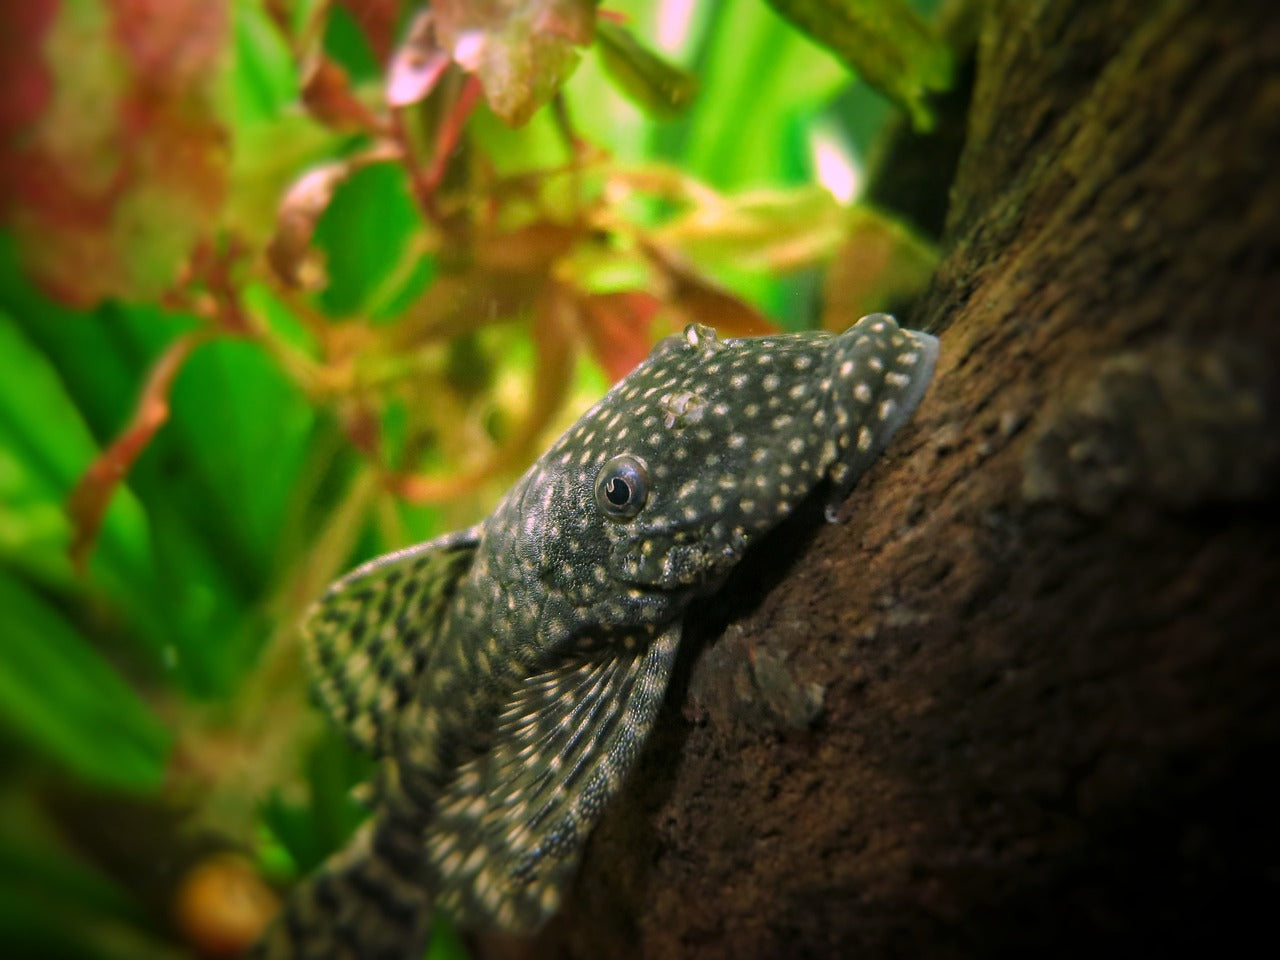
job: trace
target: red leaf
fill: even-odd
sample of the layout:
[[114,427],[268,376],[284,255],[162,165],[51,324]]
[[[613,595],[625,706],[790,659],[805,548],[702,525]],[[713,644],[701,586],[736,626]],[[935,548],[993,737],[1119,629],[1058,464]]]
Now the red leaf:
[[434,192],[443,180],[449,161],[460,138],[464,126],[479,99],[480,89],[478,82],[473,78],[468,78],[452,108],[441,124],[438,130],[431,166],[424,178],[425,185],[429,191]]
[[656,296],[642,291],[627,291],[584,296],[579,299],[585,313],[583,325],[593,354],[603,367],[611,382],[616,382],[628,374],[648,354],[652,339],[651,333],[653,318],[662,304]]
[[908,300],[921,294],[927,285],[937,263],[938,254],[930,244],[918,237],[905,225],[872,209],[858,207],[850,210],[846,236],[828,268],[823,285],[823,327],[833,332],[844,330],[859,316],[892,307],[894,303]]
[[213,89],[227,32],[227,7],[198,0],[100,0],[100,4],[62,4],[50,26],[46,4],[17,15],[5,4],[3,32],[26,51],[4,69],[17,74],[0,115],[20,126],[21,137],[6,137],[0,147],[0,180],[9,192],[0,210],[13,227],[27,270],[56,297],[78,305],[90,305],[106,297],[153,300],[174,283],[192,249],[216,221],[226,187],[227,138],[213,111]]
[[[32,0],[32,2],[0,4],[0,142],[9,142],[17,138],[45,109],[53,93],[53,79],[42,54],[43,43],[57,13],[57,0]],[[0,211],[4,197],[0,194]]]
[[569,253],[575,244],[583,239],[584,228],[581,224],[560,223],[550,219],[541,219],[509,231],[498,233],[484,233],[477,236],[475,247],[475,264],[484,270],[507,273],[527,274],[541,279],[551,270],[556,260]]
[[686,318],[686,322],[696,322],[714,327],[720,334],[730,336],[760,336],[777,332],[777,326],[752,305],[708,280],[689,273],[679,280],[673,292],[673,307]]
[[364,396],[355,396],[341,406],[341,414],[343,431],[352,444],[366,456],[372,459],[376,458],[380,449],[382,436],[381,425],[377,412]]
[[312,58],[305,71],[301,94],[303,103],[311,114],[327,126],[342,132],[377,131],[380,125],[376,117],[355,95],[351,88],[348,74],[342,67],[326,56],[319,55]]
[[105,0],[113,13],[112,23],[115,39],[124,50],[133,69],[142,83],[161,89],[175,86],[179,88],[201,83],[218,67],[225,37],[227,13],[222,4],[182,0]]
[[652,244],[644,244],[644,251],[656,265],[662,269],[669,286],[666,298],[668,303],[682,318],[684,323],[694,322],[711,326],[721,334],[733,336],[758,336],[777,332],[778,328],[754,307],[689,267],[675,254]]
[[207,330],[183,335],[171,344],[154,364],[143,387],[130,422],[121,433],[90,465],[69,497],[67,509],[74,528],[69,554],[74,567],[82,571],[93,546],[112,495],[137,458],[169,416],[169,396],[174,379],[191,352],[212,335]]

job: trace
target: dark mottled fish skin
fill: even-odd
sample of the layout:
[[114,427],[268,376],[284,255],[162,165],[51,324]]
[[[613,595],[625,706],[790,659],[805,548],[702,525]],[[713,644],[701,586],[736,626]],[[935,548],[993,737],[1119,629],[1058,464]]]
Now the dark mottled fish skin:
[[719,341],[711,329],[695,325],[657,345],[650,357],[562,436],[521,478],[486,521],[476,527],[370,562],[333,585],[304,626],[322,703],[358,744],[383,759],[372,818],[352,844],[295,892],[259,951],[268,957],[418,958],[425,946],[432,909],[440,909],[466,928],[532,932],[556,911],[594,824],[640,751],[662,701],[688,606],[717,587],[749,547],[823,484],[838,504],[917,406],[933,372],[938,341],[876,313],[839,335],[812,333]]

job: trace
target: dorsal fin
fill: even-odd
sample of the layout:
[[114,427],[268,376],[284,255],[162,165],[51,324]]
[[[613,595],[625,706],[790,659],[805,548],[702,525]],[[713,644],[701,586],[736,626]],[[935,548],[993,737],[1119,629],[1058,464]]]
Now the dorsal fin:
[[657,637],[601,645],[522,682],[501,710],[490,750],[462,766],[441,797],[435,818],[426,835],[429,862],[435,872],[436,905],[467,926],[515,931],[533,931],[556,910],[578,863],[586,838],[638,755],[662,703],[681,633],[678,624]]
[[460,578],[466,574],[474,558],[479,528],[474,527],[371,560],[333,584],[308,613],[302,628],[313,673],[315,694],[323,707],[356,745],[378,756],[385,752],[399,713],[412,697],[446,608]]

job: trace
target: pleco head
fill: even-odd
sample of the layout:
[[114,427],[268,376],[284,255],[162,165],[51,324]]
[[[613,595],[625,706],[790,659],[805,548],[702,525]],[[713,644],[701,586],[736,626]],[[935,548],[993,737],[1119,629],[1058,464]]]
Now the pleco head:
[[527,525],[533,499],[543,508],[537,525],[577,525],[572,542],[588,549],[593,579],[605,590],[623,583],[649,591],[714,585],[754,539],[786,517],[817,485],[829,479],[837,495],[844,495],[911,414],[929,383],[938,350],[934,336],[902,329],[887,314],[873,314],[838,336],[821,332],[720,340],[710,328],[694,325],[658,344],[644,363],[618,385],[538,462],[520,508]]

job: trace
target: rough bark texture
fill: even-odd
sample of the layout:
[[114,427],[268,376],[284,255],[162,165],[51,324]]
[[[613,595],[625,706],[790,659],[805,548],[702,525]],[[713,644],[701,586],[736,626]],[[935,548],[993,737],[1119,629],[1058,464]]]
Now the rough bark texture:
[[729,631],[708,614],[640,770],[593,838],[570,906],[532,948],[536,954],[575,957],[1063,956],[1224,949],[1227,939],[1254,934],[1271,943],[1270,915],[1280,895],[1280,530],[1276,372],[1280,363],[1280,15],[1275,3],[1006,1],[995,5],[981,33],[972,105],[947,221],[947,255],[930,294],[909,322],[943,337],[937,379],[914,420],[844,506],[846,521],[791,542],[795,561],[776,574],[758,564],[734,585]]

